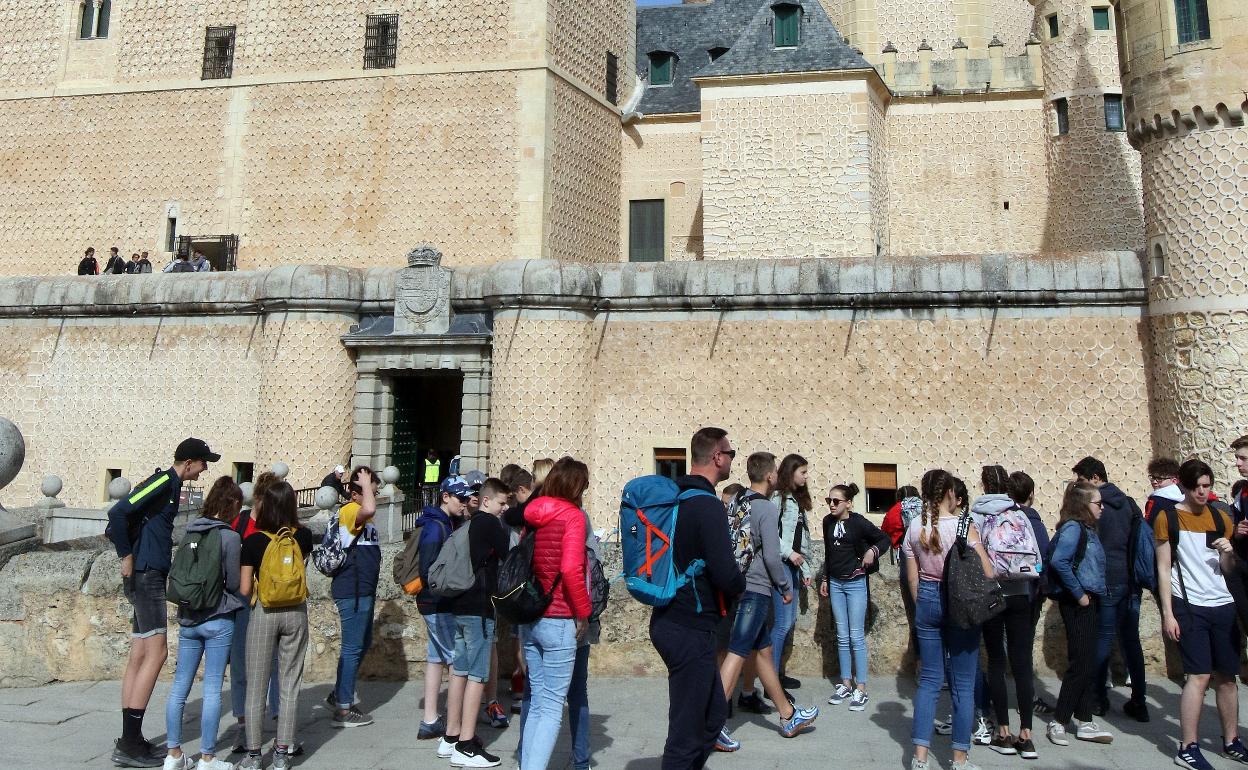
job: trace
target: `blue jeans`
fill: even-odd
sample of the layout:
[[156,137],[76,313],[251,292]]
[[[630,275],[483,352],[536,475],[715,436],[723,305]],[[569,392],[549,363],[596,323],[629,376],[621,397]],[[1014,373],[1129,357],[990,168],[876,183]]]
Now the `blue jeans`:
[[180,628],[175,678],[166,702],[167,747],[181,747],[181,734],[184,708],[201,661],[205,659],[201,721],[201,753],[214,755],[221,708],[221,693],[225,670],[230,657],[232,639],[235,629],[233,615],[212,619],[195,626],[184,626]]
[[589,644],[583,644],[577,648],[571,683],[567,697],[569,724],[572,741],[573,770],[587,770],[590,762],[590,714],[588,696],[588,667],[591,648]]
[[978,673],[980,628],[962,629],[946,621],[943,591],[940,583],[920,580],[916,607],[916,625],[921,663],[918,687],[914,699],[914,718],[912,730],[912,744],[930,748],[936,705],[944,676],[945,656],[949,658],[950,685],[953,708],[952,748],[969,752],[974,718],[976,678]]
[[546,770],[561,727],[564,702],[568,697],[577,655],[576,623],[571,619],[543,618],[522,627],[521,635],[528,675],[530,699],[524,722],[522,738],[521,770]]
[[1131,679],[1132,700],[1143,702],[1146,690],[1146,675],[1139,626],[1141,593],[1137,591],[1128,591],[1124,585],[1108,586],[1100,604],[1098,620],[1097,659],[1099,664],[1095,693],[1103,701],[1107,696],[1110,650],[1116,634],[1118,639],[1119,648]]
[[788,604],[783,603],[783,595],[777,590],[773,589],[772,593],[773,607],[773,624],[771,634],[771,641],[773,661],[777,673],[782,671],[781,663],[786,641],[795,624],[799,607],[798,592],[803,580],[800,569],[787,564],[784,566],[789,570],[793,593],[792,601]]
[[[247,633],[251,611],[250,606],[245,606],[235,613],[235,629],[229,655],[232,709],[233,716],[240,721],[245,717],[246,686],[247,680],[245,653]],[[275,649],[267,696],[267,708],[270,716],[276,718],[280,696],[278,677],[277,653]]]
[[375,596],[334,599],[341,620],[341,648],[336,674],[335,696],[339,709],[347,709],[353,704],[358,671],[364,656],[371,647]]
[[828,580],[829,598],[836,625],[841,680],[848,680],[852,669],[852,680],[859,685],[866,684],[868,675],[867,647],[865,641],[865,624],[868,602],[867,578],[862,576],[846,581]]

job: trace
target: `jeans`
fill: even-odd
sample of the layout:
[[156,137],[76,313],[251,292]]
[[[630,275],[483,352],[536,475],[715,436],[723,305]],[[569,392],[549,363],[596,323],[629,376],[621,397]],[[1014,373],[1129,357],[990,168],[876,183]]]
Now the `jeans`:
[[988,681],[996,722],[999,726],[1009,724],[1009,716],[1006,680],[1007,654],[1009,667],[1014,681],[1021,729],[1032,730],[1034,702],[1033,656],[1034,626],[1032,621],[1033,601],[1030,594],[1006,596],[1006,610],[983,624],[983,635],[989,662]]
[[569,724],[572,742],[573,770],[586,770],[590,762],[590,714],[588,696],[588,667],[591,647],[587,644],[583,644],[577,648],[571,683],[567,698]]
[[[235,628],[229,656],[232,709],[234,719],[243,719],[245,715],[247,680],[245,653],[247,631],[252,610],[250,606],[245,606],[235,613]],[[268,714],[276,719],[279,700],[279,690],[277,658],[275,650],[267,694]]]
[[669,697],[668,728],[661,764],[662,770],[696,770],[703,767],[714,749],[717,737],[727,718],[728,706],[717,667],[714,632],[697,630],[668,620],[651,618],[650,627],[651,640],[667,668]]
[[334,691],[339,708],[346,709],[353,705],[358,671],[364,656],[371,646],[372,638],[375,596],[334,599],[341,622],[341,646]]
[[1110,650],[1116,633],[1121,654],[1131,679],[1132,700],[1143,702],[1146,690],[1146,675],[1139,626],[1141,592],[1127,590],[1123,585],[1107,587],[1107,591],[1101,601],[1098,620],[1097,656],[1098,664],[1096,694],[1103,701],[1107,696]]
[[946,622],[942,585],[937,582],[920,580],[916,607],[916,625],[921,661],[918,687],[914,699],[914,713],[911,742],[917,746],[930,747],[936,706],[944,674],[944,659],[948,655],[953,713],[952,749],[969,751],[975,706],[975,693],[979,659],[980,628],[963,629]]
[[521,770],[543,770],[547,767],[560,731],[564,704],[568,696],[577,654],[576,624],[572,619],[544,618],[522,627],[522,641],[528,673],[529,690],[532,694],[523,729],[522,741]]
[[771,641],[773,661],[777,673],[782,672],[782,659],[786,642],[795,624],[799,607],[798,594],[803,578],[799,568],[786,564],[785,567],[789,570],[793,594],[792,601],[788,604],[783,603],[783,595],[777,590],[773,589],[772,593],[773,607],[773,624],[771,634]]
[[863,576],[848,581],[828,580],[828,590],[832,611],[835,619],[838,645],[840,676],[842,680],[850,679],[851,668],[854,682],[860,685],[866,684],[868,675],[867,648],[865,640],[865,623],[868,601],[867,578]]
[[167,747],[181,747],[181,732],[185,705],[201,661],[205,659],[201,721],[201,753],[214,755],[221,708],[221,693],[225,670],[230,657],[231,643],[235,630],[235,619],[232,615],[212,619],[195,626],[180,627],[175,678],[166,702]]
[[1065,627],[1069,665],[1062,680],[1053,720],[1062,725],[1067,724],[1073,715],[1081,722],[1091,721],[1096,697],[1095,680],[1097,659],[1087,651],[1095,649],[1098,621],[1098,602],[1094,595],[1089,594],[1090,606],[1081,606],[1072,598],[1063,595],[1058,601],[1059,608]]

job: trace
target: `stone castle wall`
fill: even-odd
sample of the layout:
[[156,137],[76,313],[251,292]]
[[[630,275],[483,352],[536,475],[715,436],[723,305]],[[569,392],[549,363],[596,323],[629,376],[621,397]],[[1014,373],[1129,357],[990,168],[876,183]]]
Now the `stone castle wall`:
[[696,119],[635,122],[625,126],[622,132],[620,226],[621,261],[628,260],[629,202],[633,200],[663,199],[665,203],[665,233],[667,246],[666,261],[701,259],[703,255],[703,211],[701,123]]

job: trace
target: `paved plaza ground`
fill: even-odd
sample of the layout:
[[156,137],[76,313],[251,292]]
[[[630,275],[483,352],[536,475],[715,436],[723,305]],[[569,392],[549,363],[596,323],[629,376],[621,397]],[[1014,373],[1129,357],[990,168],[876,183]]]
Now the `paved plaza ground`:
[[[852,715],[843,707],[826,706],[827,687],[810,679],[799,692],[804,703],[817,694],[823,711],[813,732],[788,741],[780,737],[765,717],[735,717],[730,724],[744,745],[740,753],[713,756],[708,766],[717,770],[757,770],[763,768],[908,768],[911,685],[906,680],[878,679],[872,683],[872,701],[866,713]],[[0,690],[1,768],[112,767],[109,756],[118,727],[118,682],[56,684],[38,688]],[[305,686],[300,701],[299,737],[308,751],[297,766],[330,770],[406,770],[447,766],[434,755],[435,743],[415,741],[421,682],[400,683],[361,682],[362,707],[374,714],[375,725],[347,730],[331,729],[322,701],[329,688],[325,684]],[[1150,705],[1155,717],[1149,725],[1130,722],[1117,711],[1123,699],[1121,688],[1110,696],[1115,707],[1108,720],[1117,738],[1110,747],[1076,742],[1063,750],[1038,737],[1039,761],[1029,762],[977,747],[971,758],[985,769],[1056,770],[1144,769],[1170,767],[1173,739],[1177,732],[1177,686],[1168,681],[1150,685]],[[591,679],[594,767],[617,770],[657,770],[665,733],[666,689],[663,679]],[[519,734],[515,727],[500,731],[482,725],[480,733],[489,748],[504,757],[503,768],[516,767],[513,754]],[[168,683],[159,684],[145,723],[147,736],[154,740],[164,735],[163,706]],[[199,696],[197,687],[188,706],[185,733],[187,751],[197,751]],[[1211,705],[1205,713],[1203,735],[1206,751],[1217,745],[1217,719]],[[570,768],[566,729],[550,768]],[[948,738],[936,738],[938,766],[949,767]],[[234,740],[233,719],[226,715],[223,741]],[[1218,769],[1240,766],[1220,756],[1210,757]],[[1043,682],[1041,689],[1052,702],[1056,682]]]

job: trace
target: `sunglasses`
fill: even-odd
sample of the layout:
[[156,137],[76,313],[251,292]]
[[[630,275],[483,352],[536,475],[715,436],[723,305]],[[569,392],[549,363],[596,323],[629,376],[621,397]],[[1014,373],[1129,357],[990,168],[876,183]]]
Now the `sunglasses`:
[[846,502],[848,501],[840,499],[829,497],[825,498],[825,502],[830,506],[835,506]]
[[1099,501],[1092,501],[1091,504],[1097,506],[1102,509],[1104,508],[1105,504],[1103,501],[1097,500]]
[[737,452],[736,450],[718,450],[717,454],[727,455],[731,459],[735,459]]

